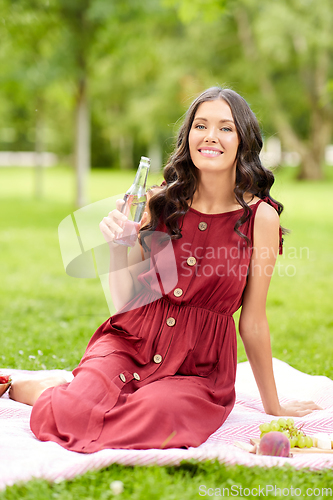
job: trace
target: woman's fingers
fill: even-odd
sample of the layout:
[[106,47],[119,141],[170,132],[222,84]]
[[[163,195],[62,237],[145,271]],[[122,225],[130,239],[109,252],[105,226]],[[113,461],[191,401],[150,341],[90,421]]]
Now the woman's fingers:
[[112,232],[103,219],[99,225],[99,227],[106,241],[106,242],[110,242],[114,240],[115,236],[115,234],[116,233]]
[[116,234],[121,234],[122,230],[121,226],[116,223],[115,220],[111,219],[108,215],[108,217],[104,217],[99,226],[101,231],[102,231],[103,235],[108,237],[108,239],[111,238],[109,237],[114,238]]
[[289,408],[290,409],[286,408],[288,412],[288,416],[298,417],[302,417],[309,414],[313,412],[313,410],[311,409],[301,409],[298,407],[291,407]]
[[324,409],[312,401],[306,401],[308,402],[303,402],[308,405],[307,406],[313,410],[320,410]]
[[123,206],[125,203],[124,199],[120,199],[116,200],[116,208],[120,213],[122,210]]
[[315,402],[311,401],[293,401],[289,404],[292,405],[296,408],[298,408],[301,410],[305,409],[316,410],[322,410],[323,408],[317,405]]
[[[116,209],[112,210],[106,217],[104,217],[99,226],[102,233],[107,242],[112,242],[117,236],[122,234],[124,229],[124,224],[129,218],[121,211],[124,205],[125,201],[121,199],[116,201]],[[149,218],[149,213],[145,211],[139,224],[133,222],[130,224],[135,225],[136,231],[138,231],[140,227],[144,226],[148,222]]]
[[123,218],[122,214],[117,211],[113,211],[119,213],[112,213],[112,212],[107,216],[103,218],[103,221],[108,228],[114,233],[120,233],[123,231],[122,224],[127,218]]
[[117,208],[110,212],[108,216],[104,217],[99,226],[102,233],[107,242],[114,241],[115,237],[123,232],[123,226],[122,228],[123,223],[127,220],[127,217],[121,212],[121,208],[125,202],[122,200],[117,200],[116,203]]
[[285,416],[289,416],[302,417],[311,413],[314,411],[318,410],[322,410],[323,408],[319,406],[315,403],[312,401],[293,401],[291,402],[286,404],[282,407],[284,415]]

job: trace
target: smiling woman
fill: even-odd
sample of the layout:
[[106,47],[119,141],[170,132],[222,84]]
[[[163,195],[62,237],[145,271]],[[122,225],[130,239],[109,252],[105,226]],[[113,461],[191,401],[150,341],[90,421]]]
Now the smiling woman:
[[[32,404],[31,429],[40,440],[52,440],[70,450],[90,453],[106,448],[186,448],[199,445],[221,426],[232,410],[235,400],[235,379],[237,360],[236,332],[233,315],[242,306],[239,329],[261,395],[264,411],[274,415],[302,416],[319,407],[311,402],[280,405],[273,375],[269,330],[266,314],[266,297],[277,254],[282,245],[279,218],[283,206],[269,196],[275,176],[261,165],[259,155],[262,143],[257,120],[244,99],[229,89],[212,88],[202,93],[191,105],[179,133],[176,149],[164,171],[165,181],[150,199],[135,246],[127,254],[127,248],[116,243],[114,234],[122,232],[121,203],[101,221],[100,228],[110,248],[110,277],[116,271],[117,281],[110,289],[115,302],[120,304],[120,310],[100,326],[91,339],[71,383],[60,380],[13,382],[11,398]],[[172,287],[167,287],[171,274],[176,276]],[[165,241],[171,243],[165,253]]]

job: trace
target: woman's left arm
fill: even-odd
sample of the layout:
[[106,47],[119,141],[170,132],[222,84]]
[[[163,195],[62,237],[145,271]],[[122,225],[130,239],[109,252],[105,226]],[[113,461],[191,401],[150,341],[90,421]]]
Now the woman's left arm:
[[273,372],[269,327],[266,315],[266,301],[269,286],[279,248],[279,217],[275,209],[266,203],[260,203],[255,217],[253,253],[251,259],[247,284],[244,292],[243,301],[239,325],[239,330],[261,397],[265,412],[272,415],[281,416],[303,416],[319,408],[313,401],[302,402],[295,402],[281,407],[279,402]]

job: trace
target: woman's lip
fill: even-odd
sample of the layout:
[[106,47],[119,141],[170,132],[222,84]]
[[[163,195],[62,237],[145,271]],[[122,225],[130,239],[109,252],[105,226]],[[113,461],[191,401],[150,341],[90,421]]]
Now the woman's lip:
[[218,157],[218,156],[223,154],[224,153],[220,150],[215,148],[200,148],[198,150],[201,155],[208,157]]

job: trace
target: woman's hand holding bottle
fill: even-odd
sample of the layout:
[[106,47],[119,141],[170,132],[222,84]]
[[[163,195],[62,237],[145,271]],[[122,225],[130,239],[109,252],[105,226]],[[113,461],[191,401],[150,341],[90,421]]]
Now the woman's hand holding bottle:
[[[148,217],[148,213],[144,211],[141,221],[138,223],[134,223],[133,221],[129,221],[127,216],[121,211],[124,205],[125,201],[120,199],[116,201],[116,208],[112,211],[105,217],[104,217],[99,226],[104,238],[111,248],[120,248],[124,245],[121,239],[123,235],[125,239],[125,246],[133,246],[136,242],[139,230],[147,221]],[[131,235],[127,234],[129,226],[135,224],[135,231],[130,231]]]
[[99,226],[104,238],[111,248],[118,246],[115,242],[115,238],[123,232],[123,228],[122,226],[129,218],[120,211],[125,203],[123,199],[118,199],[116,202],[116,209],[112,210],[100,223]]

